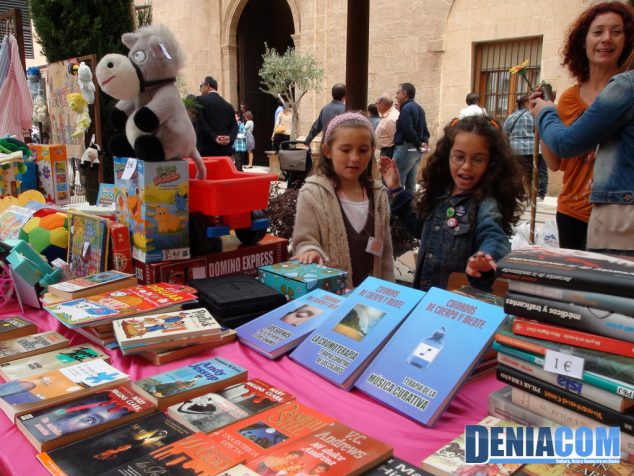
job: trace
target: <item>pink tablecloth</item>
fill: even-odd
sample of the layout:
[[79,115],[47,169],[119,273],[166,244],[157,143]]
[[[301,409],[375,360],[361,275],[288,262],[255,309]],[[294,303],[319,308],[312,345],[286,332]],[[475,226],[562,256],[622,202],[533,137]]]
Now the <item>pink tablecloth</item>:
[[[464,386],[439,420],[434,428],[427,428],[395,412],[355,390],[347,393],[300,366],[287,357],[272,361],[236,342],[190,358],[157,367],[137,356],[124,357],[118,350],[110,351],[112,365],[129,374],[134,380],[217,355],[224,357],[248,369],[250,377],[260,378],[294,394],[299,401],[321,411],[358,430],[393,446],[395,455],[419,467],[421,460],[464,431],[464,425],[475,423],[487,415],[487,395],[503,386],[492,374]],[[8,476],[43,476],[48,474],[35,457],[36,451],[17,428],[0,411],[0,474]],[[43,330],[56,330],[71,339],[71,345],[87,342],[83,337],[66,328],[43,311],[33,310],[25,313],[26,317],[35,323]],[[0,309],[0,315],[7,313],[10,309]]]

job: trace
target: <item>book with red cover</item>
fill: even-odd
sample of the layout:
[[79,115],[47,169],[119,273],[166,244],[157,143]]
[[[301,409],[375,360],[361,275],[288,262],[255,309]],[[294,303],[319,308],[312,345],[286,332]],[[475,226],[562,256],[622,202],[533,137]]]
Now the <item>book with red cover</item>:
[[392,456],[392,449],[389,445],[356,431],[341,423],[335,422],[307,436],[280,447],[270,452],[266,455],[249,461],[246,466],[261,475],[280,474],[317,474],[337,476],[353,476],[361,474],[386,460]]
[[197,433],[186,438],[163,447],[150,454],[154,459],[169,470],[169,474],[177,475],[192,474],[217,474],[234,466],[264,455],[295,440],[308,435],[334,421],[335,420],[295,401],[273,407],[262,413],[256,414],[209,434]]
[[629,357],[634,357],[634,345],[630,342],[571,329],[522,318],[515,318],[513,321],[513,333],[560,343],[604,352]]
[[138,316],[144,314],[157,312],[165,308],[195,301],[197,296],[188,292],[179,290],[166,283],[159,283],[145,286],[135,286],[106,293],[93,295],[86,297],[44,307],[48,312],[65,325],[70,328],[99,325],[124,317]]

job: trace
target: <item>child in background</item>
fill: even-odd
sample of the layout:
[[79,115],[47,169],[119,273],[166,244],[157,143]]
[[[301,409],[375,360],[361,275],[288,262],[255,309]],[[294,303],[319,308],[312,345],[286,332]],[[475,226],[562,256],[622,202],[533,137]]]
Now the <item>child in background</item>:
[[307,179],[298,196],[295,224],[292,241],[295,257],[302,263],[318,263],[346,270],[349,288],[356,286],[370,275],[385,280],[394,281],[394,266],[389,218],[389,205],[385,188],[381,183],[373,180],[371,170],[375,147],[375,139],[370,121],[360,113],[343,113],[332,119],[325,133],[317,173]]
[[471,116],[460,120],[456,119],[447,126],[423,173],[420,196],[417,200],[401,186],[398,170],[394,162],[386,157],[380,157],[380,171],[392,199],[391,211],[399,216],[411,234],[421,239],[413,287],[426,290],[433,286],[446,288],[449,274],[453,272],[466,272],[472,286],[489,291],[495,278],[495,263],[510,251],[509,237],[521,214],[521,204],[526,199],[520,171],[506,139],[497,122],[484,116]]
[[233,144],[234,152],[234,161],[237,171],[243,171],[243,165],[245,161],[247,153],[247,142],[246,129],[244,124],[239,120],[239,116],[238,112],[235,112],[235,116],[238,127],[238,133],[235,140]]

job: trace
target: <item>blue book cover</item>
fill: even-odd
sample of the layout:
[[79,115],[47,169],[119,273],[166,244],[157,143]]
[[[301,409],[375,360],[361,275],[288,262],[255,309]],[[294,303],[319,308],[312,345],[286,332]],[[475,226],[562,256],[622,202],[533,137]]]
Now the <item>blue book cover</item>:
[[421,423],[432,426],[439,417],[490,344],[497,329],[504,322],[505,314],[501,307],[433,287],[416,307],[354,385],[362,391],[400,412]]
[[225,359],[217,357],[211,359],[195,363],[136,381],[133,386],[143,394],[154,400],[166,399],[199,390],[203,393],[220,389],[239,381],[246,380],[247,370]]
[[295,348],[301,341],[327,318],[332,311],[336,310],[345,298],[321,289],[317,289],[305,295],[265,314],[237,328],[237,336],[241,342],[268,357],[273,359]]
[[370,276],[348,296],[341,305],[326,318],[323,323],[310,334],[289,356],[297,362],[332,382],[345,389],[350,389],[356,378],[403,320],[426,294],[422,291],[381,280]]

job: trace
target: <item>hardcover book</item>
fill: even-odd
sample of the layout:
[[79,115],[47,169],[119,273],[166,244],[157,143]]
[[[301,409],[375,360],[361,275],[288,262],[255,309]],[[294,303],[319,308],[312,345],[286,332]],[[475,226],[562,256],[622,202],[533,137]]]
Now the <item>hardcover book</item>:
[[497,369],[497,379],[505,383],[561,405],[568,408],[579,412],[607,426],[616,426],[620,427],[621,431],[634,436],[634,414],[627,414],[620,413],[598,404],[548,383],[540,380],[511,368],[504,365],[499,365]]
[[37,328],[34,324],[19,316],[9,316],[1,319],[0,322],[0,340],[9,340],[34,334],[38,332]]
[[392,456],[392,448],[384,443],[359,432],[339,422],[334,422],[329,425],[316,431],[309,435],[275,449],[266,455],[248,462],[246,466],[261,475],[278,474],[320,474],[336,476],[344,475],[351,476],[362,474],[367,470],[386,460]]
[[345,298],[321,289],[317,289],[307,294],[265,314],[243,325],[236,329],[240,342],[268,357],[274,359],[296,347],[300,342],[326,319],[332,311],[336,310]]
[[102,360],[95,360],[11,381],[0,385],[0,407],[12,421],[17,416],[53,405],[57,403],[64,402],[101,389],[113,387],[124,383],[128,380],[128,376]]
[[106,271],[50,285],[47,290],[55,296],[69,300],[129,287],[136,285],[136,280],[133,275],[116,271]]
[[504,309],[507,313],[540,321],[558,325],[616,339],[619,339],[634,343],[634,317],[603,310],[552,300],[546,298],[514,293],[508,293],[505,299]]
[[177,290],[164,283],[159,283],[145,286],[135,286],[56,304],[44,307],[48,312],[69,328],[99,325],[110,322],[115,319],[123,318],[127,316],[138,316],[176,305],[180,305],[195,301],[196,296],[187,292]]
[[210,392],[214,392],[247,379],[247,370],[221,357],[214,358],[192,364],[136,381],[133,386],[139,393],[147,398],[162,410],[176,403],[191,399]]
[[500,260],[497,264],[498,277],[571,289],[576,289],[621,296],[634,296],[634,258],[623,256],[619,257],[596,253],[560,248],[536,246],[529,246],[520,249],[514,250]]
[[29,376],[54,370],[79,363],[100,359],[107,361],[110,359],[109,355],[88,344],[82,344],[48,352],[0,364],[0,376],[7,381]]
[[107,219],[93,215],[76,211],[71,209],[68,213],[68,228],[70,236],[67,261],[70,268],[77,277],[83,277],[99,273],[106,271],[108,244],[108,234]]
[[344,389],[350,389],[357,378],[399,325],[424,296],[425,292],[378,279],[373,277],[367,277],[344,301],[336,310],[332,311],[322,324],[313,331],[290,355],[297,362]]
[[414,310],[355,384],[360,390],[413,419],[426,425],[433,425],[487,350],[497,329],[506,317],[501,307],[490,304],[437,288],[432,288]]
[[514,334],[526,336],[594,350],[634,358],[634,345],[626,341],[575,330],[541,322],[516,317],[513,320],[513,325],[512,329]]
[[138,348],[149,344],[203,336],[220,337],[221,327],[210,313],[204,308],[193,309],[161,314],[151,314],[139,317],[124,318],[113,322],[114,334],[122,350],[135,350],[139,352]]
[[39,453],[37,457],[47,470],[53,475],[88,475],[95,476],[107,474],[114,474],[113,469],[124,465],[157,449],[191,435],[189,430],[162,413],[158,412],[144,417],[48,452]]
[[205,352],[209,350],[226,344],[235,341],[237,334],[235,330],[231,329],[227,329],[222,331],[219,337],[211,342],[166,350],[152,351],[146,351],[136,354],[156,365],[160,365],[171,362],[200,353]]
[[198,433],[155,451],[150,455],[170,470],[170,474],[205,474],[214,475],[250,460],[269,453],[298,439],[322,428],[333,421],[333,419],[297,402],[292,401],[251,416],[209,434]]
[[254,414],[259,413],[272,407],[293,400],[293,396],[259,379],[252,379],[244,383],[229,387],[217,393],[208,393],[169,407],[167,412],[170,416],[195,432],[209,433],[229,424]]
[[[464,433],[429,456],[422,461],[421,468],[437,476],[453,476],[468,473],[475,472],[474,468],[476,468],[484,474],[505,475],[511,475],[522,466],[519,464],[483,464],[476,466],[465,464],[465,435]],[[490,427],[512,426],[512,424],[494,417],[488,416],[477,424]]]
[[45,332],[7,340],[0,341],[0,363],[8,362],[14,360],[23,358],[62,348],[68,347],[69,343],[68,339],[58,333],[53,331]]
[[128,385],[101,391],[41,410],[19,416],[16,420],[16,425],[39,452],[46,451],[77,441],[110,428],[144,416],[155,411],[156,407],[132,390]]
[[[609,377],[634,387],[634,358],[615,355],[609,355],[603,352],[548,341],[515,334],[512,331],[512,320],[500,327],[494,339],[501,344],[527,351],[534,354],[544,356],[547,348],[553,350],[576,356],[584,359],[584,370]],[[622,394],[634,399],[634,391],[631,395]]]

